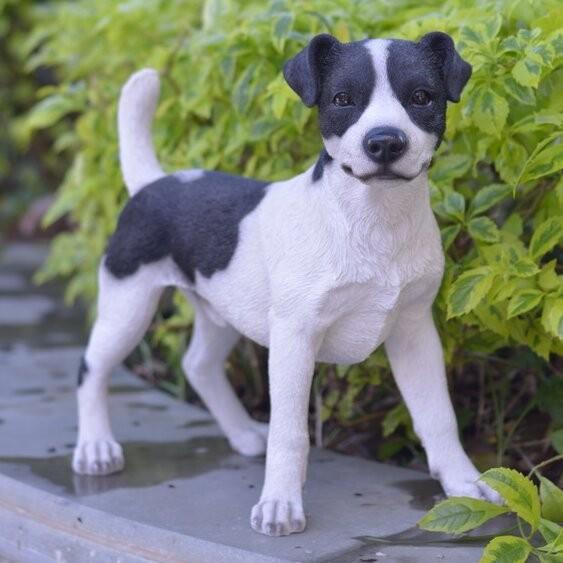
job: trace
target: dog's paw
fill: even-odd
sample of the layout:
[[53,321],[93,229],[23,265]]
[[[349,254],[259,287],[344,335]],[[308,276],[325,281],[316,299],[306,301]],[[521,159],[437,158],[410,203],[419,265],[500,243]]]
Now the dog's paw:
[[86,475],[106,475],[121,471],[124,467],[124,460],[122,448],[118,443],[111,439],[104,440],[83,441],[77,445],[74,451],[72,463],[72,467],[75,473]]
[[289,534],[302,532],[305,528],[306,524],[306,519],[301,502],[291,501],[283,499],[278,499],[274,500],[263,500],[254,506],[251,513],[251,527],[257,532],[271,536],[284,536]]
[[268,425],[256,422],[252,426],[236,431],[231,432],[228,436],[229,442],[232,448],[243,456],[253,457],[265,454],[266,450],[268,430]]
[[448,497],[459,496],[464,496],[489,501],[498,504],[502,504],[502,499],[499,494],[484,483],[478,480],[479,474],[469,475],[464,479],[457,478],[441,479],[442,486],[445,492]]

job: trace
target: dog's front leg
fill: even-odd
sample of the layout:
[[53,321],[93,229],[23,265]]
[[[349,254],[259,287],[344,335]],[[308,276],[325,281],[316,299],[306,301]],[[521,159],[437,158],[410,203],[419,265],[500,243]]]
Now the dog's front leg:
[[440,481],[444,490],[448,496],[467,496],[492,500],[498,502],[499,496],[483,483],[477,481],[479,473],[470,460],[463,449],[458,436],[458,427],[448,391],[442,348],[429,308],[402,313],[385,344],[395,379],[412,417],[415,431],[419,437],[425,449],[431,474]]
[[268,437],[265,481],[259,502],[252,508],[251,525],[255,531],[274,536],[280,536],[303,531],[306,523],[302,500],[302,487],[305,479],[307,459],[309,450],[308,411],[310,392],[318,340],[305,329],[297,324],[275,319],[271,324],[269,355],[269,372],[271,407],[270,429]]

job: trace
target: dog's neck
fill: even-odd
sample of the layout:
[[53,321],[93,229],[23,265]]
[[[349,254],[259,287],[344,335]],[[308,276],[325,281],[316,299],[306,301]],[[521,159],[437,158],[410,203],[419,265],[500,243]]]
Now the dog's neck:
[[421,241],[427,240],[428,227],[434,222],[429,199],[429,189],[426,171],[411,181],[380,181],[368,185],[346,174],[334,160],[324,164],[321,178],[311,184],[313,198],[312,209],[323,208],[322,218],[326,228],[323,237],[331,237],[331,248],[340,250],[333,252],[334,267],[340,271],[340,279],[346,282],[363,282],[373,279],[379,279],[383,285],[409,278],[408,272],[416,266],[413,255],[420,246]]
[[376,228],[391,229],[401,231],[403,226],[412,232],[413,228],[430,212],[429,188],[426,170],[410,181],[392,180],[373,180],[369,185],[345,173],[334,160],[324,166],[323,174],[321,179],[323,192],[340,210],[352,226],[358,222]]

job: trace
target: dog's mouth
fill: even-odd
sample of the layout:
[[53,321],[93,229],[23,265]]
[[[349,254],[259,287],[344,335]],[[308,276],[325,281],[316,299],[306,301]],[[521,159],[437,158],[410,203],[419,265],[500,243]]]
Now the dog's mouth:
[[352,167],[346,164],[341,165],[343,171],[347,174],[359,180],[364,183],[368,183],[374,180],[399,181],[411,181],[418,177],[420,174],[430,166],[430,161],[423,163],[419,171],[415,174],[411,176],[401,174],[385,168],[369,174],[359,175],[354,173]]

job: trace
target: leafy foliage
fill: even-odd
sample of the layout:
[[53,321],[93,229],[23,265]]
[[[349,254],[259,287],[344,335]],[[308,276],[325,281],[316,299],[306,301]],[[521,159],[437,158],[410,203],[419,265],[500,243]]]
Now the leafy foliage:
[[[559,525],[563,520],[563,491],[545,477],[540,476],[540,495],[531,479],[513,470],[505,468],[493,468],[483,474],[480,478],[502,496],[507,506],[498,506],[487,501],[477,500],[465,497],[454,497],[441,502],[432,509],[419,521],[418,525],[425,530],[459,534],[473,530],[492,518],[510,511],[530,525],[530,533],[523,537],[504,535],[493,538],[486,546],[481,559],[481,563],[526,562],[532,553],[542,562],[559,561],[563,558],[563,528]],[[534,535],[536,528],[540,533]],[[544,545],[539,544],[542,538]],[[521,525],[520,530],[524,536]]]
[[31,75],[25,72],[22,61],[22,45],[32,20],[32,0],[0,0],[0,76],[0,127],[3,133],[0,139],[0,237],[8,231],[34,198],[53,183],[53,176],[57,176],[59,163],[48,157],[40,158],[41,149],[50,142],[49,135],[36,135],[31,144],[17,135],[17,122],[21,115],[28,111],[36,103],[35,92],[37,83],[43,83],[49,78],[46,73]]
[[438,505],[429,513],[419,521],[419,526],[429,531],[442,532],[447,532],[459,534],[473,529],[483,524],[489,520],[504,513],[508,512],[508,508],[498,506],[483,500],[474,499],[467,497],[453,497],[442,502]]
[[[314,110],[306,109],[280,75],[283,62],[300,50],[315,33],[330,32],[343,41],[372,37],[397,37],[416,39],[428,31],[442,30],[452,34],[463,56],[473,65],[473,75],[460,103],[449,108],[447,135],[430,173],[433,207],[439,220],[447,256],[446,273],[435,309],[450,372],[464,363],[484,356],[484,374],[490,374],[493,351],[533,351],[543,372],[551,358],[563,351],[563,290],[556,252],[563,232],[563,144],[561,140],[563,125],[563,19],[559,0],[479,0],[469,3],[458,0],[397,0],[272,0],[268,2],[225,0],[168,1],[164,0],[81,0],[38,4],[35,10],[36,27],[24,45],[28,71],[48,65],[56,70],[60,84],[40,90],[40,100],[18,129],[22,139],[40,130],[60,127],[55,150],[70,152],[74,159],[46,221],[70,214],[77,230],[56,237],[50,258],[38,278],[42,281],[61,276],[69,277],[67,298],[83,297],[92,303],[96,293],[96,268],[126,197],[118,167],[115,119],[118,90],[131,72],[147,65],[160,70],[164,85],[155,127],[157,153],[168,169],[199,167],[228,171],[270,180],[284,179],[312,165],[321,146]],[[362,365],[326,372],[336,383],[325,395],[321,419],[349,420],[358,414],[364,401],[378,399],[377,389],[388,385],[386,362],[379,351]],[[189,327],[191,311],[176,298],[176,314],[157,323],[156,336],[168,359],[178,364],[186,333],[177,327]],[[393,451],[413,443],[414,436],[407,411],[387,402],[383,433],[396,437]],[[493,389],[499,428],[498,445],[502,456],[502,395]],[[553,421],[553,445],[558,448],[562,423]],[[75,117],[73,128],[65,126],[68,115]],[[553,417],[551,407],[543,410]]]
[[524,520],[535,530],[539,524],[540,518],[540,501],[536,487],[530,480],[525,478],[522,474],[514,470],[503,468],[496,469],[494,468],[485,472],[481,477],[482,481],[501,494],[508,507]]

